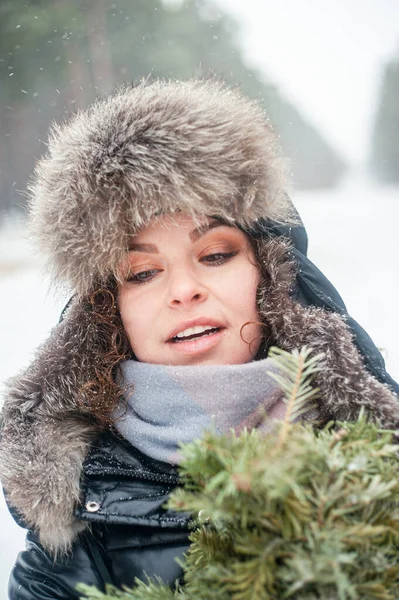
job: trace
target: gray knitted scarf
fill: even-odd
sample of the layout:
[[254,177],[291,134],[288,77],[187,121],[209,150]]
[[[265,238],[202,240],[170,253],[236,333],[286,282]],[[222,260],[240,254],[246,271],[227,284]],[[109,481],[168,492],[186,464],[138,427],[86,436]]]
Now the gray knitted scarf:
[[173,464],[180,463],[179,444],[190,442],[201,437],[204,431],[211,428],[219,433],[227,432],[232,428],[238,433],[245,427],[251,429],[260,427],[267,432],[273,425],[273,420],[283,418],[286,408],[281,390],[269,373],[276,369],[269,358],[259,361],[236,365],[198,366],[170,366],[151,364],[128,360],[121,365],[121,384],[124,392],[126,403],[114,412],[115,426],[121,435],[144,454],[158,460]]

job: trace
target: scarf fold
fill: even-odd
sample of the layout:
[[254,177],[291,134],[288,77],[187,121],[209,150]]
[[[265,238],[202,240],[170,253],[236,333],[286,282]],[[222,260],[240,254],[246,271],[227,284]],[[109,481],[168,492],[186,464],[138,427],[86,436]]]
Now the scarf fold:
[[245,427],[249,429],[262,427],[266,432],[273,427],[273,420],[284,418],[286,407],[281,389],[270,375],[276,368],[269,358],[259,361],[239,365],[171,366],[151,364],[128,360],[121,365],[120,377],[126,403],[114,412],[115,427],[120,434],[144,454],[158,460],[172,464],[180,463],[179,444],[193,441],[201,437],[206,429],[212,429],[221,434],[233,429],[237,434]]

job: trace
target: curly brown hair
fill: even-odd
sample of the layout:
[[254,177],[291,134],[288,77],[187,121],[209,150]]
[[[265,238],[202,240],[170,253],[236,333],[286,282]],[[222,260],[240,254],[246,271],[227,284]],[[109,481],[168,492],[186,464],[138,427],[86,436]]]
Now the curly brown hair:
[[117,293],[117,282],[113,279],[105,286],[101,286],[86,297],[87,310],[90,314],[90,326],[97,333],[90,337],[91,346],[90,351],[92,358],[92,364],[87,381],[82,385],[79,391],[79,399],[81,403],[96,419],[102,425],[108,426],[113,424],[112,412],[120,405],[122,395],[121,388],[116,376],[118,366],[126,359],[133,358],[131,347],[122,323],[116,301]]

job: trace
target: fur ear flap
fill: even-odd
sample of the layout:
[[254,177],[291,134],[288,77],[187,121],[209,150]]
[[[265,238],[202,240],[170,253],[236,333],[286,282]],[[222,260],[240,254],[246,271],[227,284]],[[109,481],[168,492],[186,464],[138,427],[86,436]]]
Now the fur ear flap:
[[89,445],[99,433],[94,425],[85,419],[66,415],[63,419],[51,418],[31,419],[7,425],[2,431],[2,439],[0,447],[0,467],[1,477],[8,503],[21,515],[25,524],[36,531],[44,548],[54,556],[68,552],[77,534],[86,528],[87,524],[73,516],[80,499],[80,476]]
[[74,538],[86,525],[74,517],[74,510],[80,499],[80,480],[82,465],[90,445],[102,428],[82,404],[80,392],[87,379],[87,361],[91,359],[89,349],[96,343],[91,313],[87,309],[87,301],[80,301],[71,306],[64,320],[54,328],[49,338],[38,351],[35,361],[22,375],[8,382],[8,390],[2,412],[0,450],[0,474],[9,504],[22,516],[25,523],[37,531],[43,546],[53,554],[66,551],[70,548]]
[[276,237],[267,243],[260,243],[258,249],[263,281],[261,286],[262,292],[259,303],[261,321],[265,323],[268,334],[276,346],[289,351],[304,346],[312,348],[316,354],[322,353],[324,357],[321,363],[321,369],[315,378],[315,383],[320,390],[319,408],[321,417],[327,420],[353,420],[357,418],[361,408],[365,408],[371,418],[379,422],[384,429],[399,429],[399,398],[388,386],[379,382],[366,370],[345,320],[341,315],[315,307],[302,305],[290,298],[290,292],[295,280],[295,264],[290,256],[288,243]]

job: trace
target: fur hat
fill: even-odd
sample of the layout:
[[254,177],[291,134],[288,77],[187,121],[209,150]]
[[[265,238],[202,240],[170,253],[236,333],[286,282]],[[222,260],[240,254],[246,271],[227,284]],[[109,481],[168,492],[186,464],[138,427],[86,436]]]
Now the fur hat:
[[82,295],[114,274],[129,245],[129,238],[145,225],[156,215],[183,211],[195,217],[216,216],[241,226],[252,224],[259,218],[270,218],[281,222],[295,220],[290,213],[291,205],[287,196],[288,187],[287,166],[279,153],[276,137],[264,113],[256,103],[216,81],[191,80],[184,82],[143,82],[136,87],[122,87],[108,98],[98,101],[90,108],[75,115],[70,122],[52,128],[46,156],[38,163],[30,186],[32,231],[47,259],[47,266],[55,281],[65,283],[75,292]]

